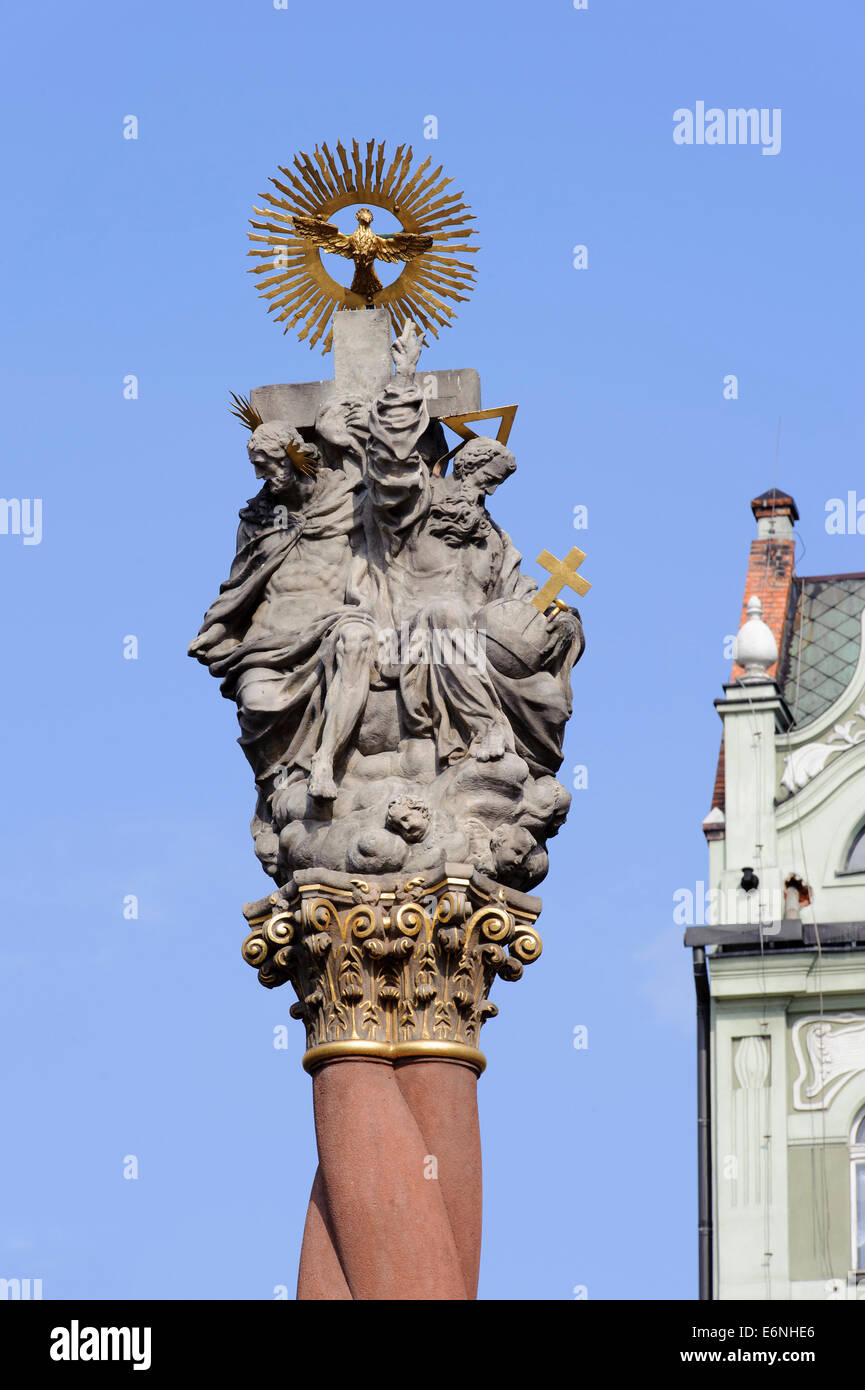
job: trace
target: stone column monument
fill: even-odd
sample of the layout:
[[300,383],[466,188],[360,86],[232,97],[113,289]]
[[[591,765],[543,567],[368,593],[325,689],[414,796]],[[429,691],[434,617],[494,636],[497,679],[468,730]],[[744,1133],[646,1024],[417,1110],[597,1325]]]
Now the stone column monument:
[[[289,1011],[306,1029],[305,1067],[312,1079],[319,1162],[309,1203],[298,1284],[299,1299],[471,1299],[476,1297],[481,1233],[481,1167],[475,1086],[486,1062],[479,1048],[480,1026],[498,1010],[488,996],[496,977],[515,982],[540,953],[538,884],[548,869],[547,843],[566,819],[570,796],[556,777],[571,703],[570,673],[584,646],[580,615],[555,596],[565,582],[582,594],[590,587],[575,571],[583,553],[540,557],[551,576],[542,591],[521,569],[521,555],[489,513],[486,500],[517,466],[506,443],[516,407],[481,411],[479,375],[474,370],[424,372],[419,365],[426,334],[453,316],[444,299],[470,287],[465,205],[401,147],[386,170],[383,144],[362,156],[355,141],[351,153],[323,148],[284,169],[253,236],[262,293],[290,326],[300,321],[335,354],[331,381],[265,386],[234,400],[260,490],[241,511],[234,563],[190,648],[237,706],[240,740],[255,777],[254,851],[274,888],[243,909],[249,926],[242,953],[268,989],[289,983],[298,998]],[[392,235],[371,233],[372,212],[362,205],[350,236],[328,219],[359,202],[391,212],[404,230]],[[331,280],[319,259],[323,250],[355,261],[350,289]],[[403,263],[397,280],[382,286],[373,262]],[[498,438],[477,436],[470,424],[499,416]]]

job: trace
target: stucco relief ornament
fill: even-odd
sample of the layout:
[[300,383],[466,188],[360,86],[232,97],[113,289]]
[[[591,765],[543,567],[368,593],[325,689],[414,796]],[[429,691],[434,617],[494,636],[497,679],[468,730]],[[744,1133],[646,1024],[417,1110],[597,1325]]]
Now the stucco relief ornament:
[[794,1108],[801,1111],[826,1109],[848,1080],[865,1071],[865,1014],[846,1012],[833,1015],[811,1016],[798,1020],[793,1029],[792,1040],[799,1071],[793,1086]]
[[808,744],[794,751],[785,758],[782,782],[789,792],[794,793],[803,787],[823,769],[832,755],[865,742],[865,701],[859,705],[851,718],[842,723],[835,724],[833,731],[825,740]]

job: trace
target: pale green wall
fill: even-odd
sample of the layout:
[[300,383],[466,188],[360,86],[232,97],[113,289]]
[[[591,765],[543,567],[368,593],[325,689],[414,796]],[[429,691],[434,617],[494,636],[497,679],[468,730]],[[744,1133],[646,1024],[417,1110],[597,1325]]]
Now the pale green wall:
[[846,1279],[851,1259],[850,1160],[846,1144],[790,1146],[788,1152],[790,1276],[792,1281],[837,1278]]

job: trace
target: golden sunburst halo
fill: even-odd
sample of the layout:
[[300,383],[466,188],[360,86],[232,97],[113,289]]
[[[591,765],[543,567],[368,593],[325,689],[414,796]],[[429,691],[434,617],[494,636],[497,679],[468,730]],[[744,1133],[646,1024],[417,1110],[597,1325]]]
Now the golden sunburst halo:
[[[408,317],[437,337],[437,327],[447,325],[457,314],[445,301],[466,301],[475,281],[473,261],[458,259],[457,254],[472,256],[478,248],[467,240],[478,234],[465,224],[475,219],[459,193],[443,192],[452,180],[442,175],[442,165],[428,173],[432,160],[428,157],[413,171],[411,146],[400,145],[386,167],[385,142],[368,141],[364,158],[355,139],[350,156],[340,141],[336,146],[336,159],[324,142],[311,156],[301,152],[293,158],[293,168],[279,166],[280,178],[270,178],[277,192],[259,195],[268,206],[252,210],[265,221],[250,220],[250,240],[256,244],[248,254],[257,259],[250,272],[264,276],[255,285],[285,332],[302,321],[301,342],[308,337],[310,349],[325,335],[322,354],[332,349],[332,316],[335,310],[386,307],[397,334]],[[373,300],[339,284],[323,267],[319,248],[327,243],[299,233],[295,218],[305,227],[327,224],[328,217],[354,204],[367,204],[391,213],[403,229],[394,239],[412,247],[403,269],[393,283],[376,289]],[[327,226],[332,250],[348,241],[331,225]]]

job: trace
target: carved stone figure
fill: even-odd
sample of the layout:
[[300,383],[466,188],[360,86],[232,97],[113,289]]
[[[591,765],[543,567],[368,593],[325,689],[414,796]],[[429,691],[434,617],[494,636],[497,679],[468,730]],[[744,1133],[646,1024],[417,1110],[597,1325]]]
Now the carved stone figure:
[[[415,873],[445,856],[486,868],[494,863],[499,881],[526,889],[541,880],[546,868],[545,842],[560,826],[569,795],[555,779],[570,702],[569,673],[584,644],[576,610],[543,615],[528,602],[538,586],[520,570],[520,554],[487,511],[487,499],[517,466],[512,452],[492,439],[474,438],[458,451],[449,477],[434,473],[436,436],[415,374],[423,338],[409,323],[392,347],[396,373],[372,403],[354,395],[325,402],[308,441],[285,420],[261,424],[249,438],[249,457],[264,486],[241,513],[236,560],[189,651],[221,679],[221,693],[237,702],[242,746],[253,768],[258,794],[253,827],[257,857],[278,884],[303,867]],[[404,833],[394,826],[393,806],[401,802],[426,807],[424,834]],[[490,856],[491,837],[503,826],[521,828],[525,853]]]

